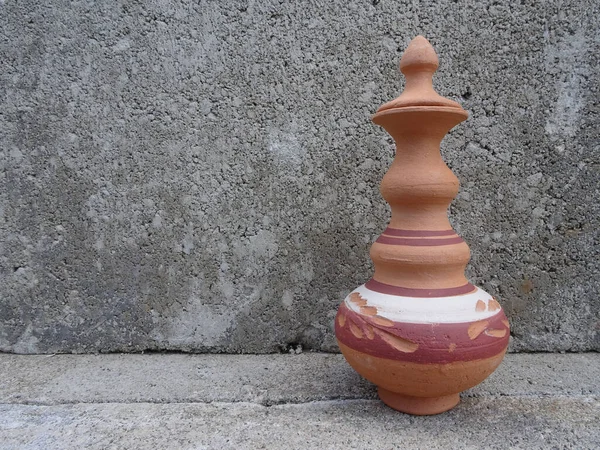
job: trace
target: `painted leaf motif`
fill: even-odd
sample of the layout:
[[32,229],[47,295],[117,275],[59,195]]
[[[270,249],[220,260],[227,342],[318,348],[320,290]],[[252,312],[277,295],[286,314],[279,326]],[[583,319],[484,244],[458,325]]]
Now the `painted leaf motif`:
[[[419,344],[404,338],[396,335],[389,331],[379,327],[392,327],[394,322],[386,318],[379,316],[373,316],[366,319],[357,315],[356,318],[360,319],[360,329],[351,320],[350,331],[358,338],[362,338],[365,334],[368,339],[373,339],[376,334],[390,346],[399,351],[406,353],[412,353],[418,350]],[[352,325],[356,326],[357,331],[352,329]],[[360,337],[356,334],[360,333]]]
[[360,327],[356,325],[353,321],[350,321],[349,326],[351,332],[356,338],[361,339],[362,339],[364,335],[363,332]]
[[358,306],[366,306],[367,302],[367,300],[362,297],[359,293],[355,292],[351,294],[350,293],[349,301]]
[[476,304],[476,312],[480,312],[485,311],[486,307],[486,305],[484,301],[480,300],[478,300]]
[[505,336],[507,332],[507,330],[505,329],[488,329],[484,331],[487,336],[501,338]]
[[416,343],[411,341],[394,335],[386,331],[382,330],[378,328],[374,328],[374,332],[384,340],[388,344],[392,347],[399,351],[406,353],[413,353],[418,349],[419,345]]
[[377,314],[377,308],[373,306],[361,306],[360,309],[360,313],[364,315],[371,316],[373,316]]
[[488,310],[491,311],[495,311],[501,309],[501,307],[499,303],[493,298],[488,301]]
[[467,331],[468,335],[471,340],[473,340],[479,336],[487,327],[490,321],[484,320],[476,322],[475,322],[470,325]]

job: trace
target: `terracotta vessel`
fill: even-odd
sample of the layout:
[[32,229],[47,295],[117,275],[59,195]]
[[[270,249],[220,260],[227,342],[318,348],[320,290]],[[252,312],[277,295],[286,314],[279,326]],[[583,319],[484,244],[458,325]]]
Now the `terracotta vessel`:
[[383,127],[396,141],[396,157],[381,183],[381,192],[392,211],[390,224],[372,246],[370,255],[375,267],[373,278],[350,293],[339,308],[335,323],[335,329],[340,349],[349,363],[358,373],[378,386],[379,397],[389,406],[403,412],[420,415],[436,414],[453,408],[460,400],[459,393],[478,384],[493,372],[503,359],[509,340],[509,324],[498,302],[491,295],[469,283],[463,272],[471,256],[469,247],[452,229],[447,216],[447,208],[459,190],[459,181],[440,157],[440,143],[449,130],[467,118],[468,114],[459,104],[437,94],[432,86],[432,77],[438,66],[438,58],[432,46],[424,37],[418,36],[410,43],[400,62],[400,69],[406,78],[405,90],[398,98],[380,107],[372,120]]

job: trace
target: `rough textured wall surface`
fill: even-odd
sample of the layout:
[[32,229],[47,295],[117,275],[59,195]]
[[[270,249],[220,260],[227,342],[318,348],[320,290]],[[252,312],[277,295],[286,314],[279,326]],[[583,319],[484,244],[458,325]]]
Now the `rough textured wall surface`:
[[21,353],[164,350],[227,352],[272,352],[302,345],[304,349],[336,350],[332,319],[343,296],[370,277],[369,245],[386,225],[389,213],[377,187],[393,156],[393,141],[369,119],[380,104],[397,96],[403,84],[396,67],[403,49],[417,33],[430,38],[442,61],[434,82],[440,93],[460,102],[472,115],[443,141],[443,156],[462,182],[460,194],[450,209],[452,223],[471,246],[473,256],[468,277],[500,299],[513,325],[512,351],[600,351],[599,191],[600,9],[598,2],[374,1],[148,1],[28,1],[0,0],[0,350]]

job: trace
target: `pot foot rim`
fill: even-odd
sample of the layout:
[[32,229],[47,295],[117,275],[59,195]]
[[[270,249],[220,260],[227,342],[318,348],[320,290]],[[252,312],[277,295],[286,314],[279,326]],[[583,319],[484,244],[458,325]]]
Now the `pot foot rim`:
[[455,407],[460,401],[460,394],[458,393],[437,397],[420,397],[410,396],[394,392],[378,387],[378,393],[379,397],[385,404],[391,408],[401,412],[413,415],[433,415],[445,412]]

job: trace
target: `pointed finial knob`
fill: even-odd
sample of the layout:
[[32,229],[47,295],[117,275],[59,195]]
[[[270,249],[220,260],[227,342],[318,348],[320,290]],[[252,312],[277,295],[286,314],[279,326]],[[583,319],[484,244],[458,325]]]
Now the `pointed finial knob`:
[[400,61],[399,67],[401,72],[408,78],[412,72],[425,72],[434,73],[437,69],[439,65],[438,57],[434,49],[427,39],[420,35],[412,40],[406,49]]
[[438,106],[456,108],[464,111],[460,105],[456,102],[441,96],[433,89],[433,75],[437,69],[439,64],[438,57],[433,47],[425,37],[419,35],[412,40],[406,49],[399,64],[400,70],[406,77],[406,83],[404,91],[399,97],[381,106],[377,112],[379,113],[393,109],[418,106],[429,107]]

